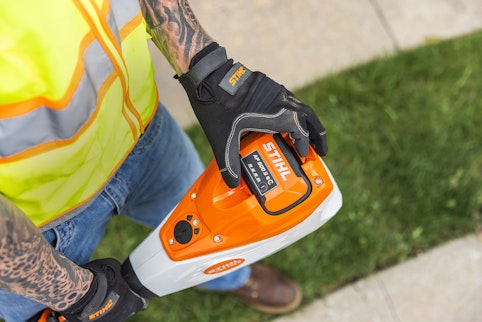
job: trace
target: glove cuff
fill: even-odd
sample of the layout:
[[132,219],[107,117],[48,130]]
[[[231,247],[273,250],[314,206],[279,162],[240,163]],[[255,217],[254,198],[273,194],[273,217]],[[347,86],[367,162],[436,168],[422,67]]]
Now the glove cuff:
[[83,317],[87,320],[89,315],[93,314],[100,308],[108,306],[112,306],[117,302],[119,295],[114,292],[107,297],[108,284],[107,279],[105,274],[101,272],[95,272],[91,270],[94,275],[91,286],[86,294],[78,301],[66,310],[58,312],[67,318],[75,316],[79,316],[82,321]]
[[92,272],[94,276],[90,287],[86,294],[82,298],[67,309],[62,311],[57,312],[66,317],[68,321],[87,321],[94,320],[101,317],[105,313],[107,313],[110,309],[116,305],[120,297],[118,293],[112,289],[109,290],[109,286],[107,272],[93,266],[89,263],[83,266]]
[[192,58],[188,74],[194,83],[196,87],[208,76],[213,72],[223,65],[228,61],[226,52],[225,48],[221,47],[216,43],[212,43],[205,47]]
[[193,56],[190,63],[189,68],[190,69],[195,65],[203,58],[208,54],[213,51],[220,47],[220,45],[216,42],[212,42],[206,46]]

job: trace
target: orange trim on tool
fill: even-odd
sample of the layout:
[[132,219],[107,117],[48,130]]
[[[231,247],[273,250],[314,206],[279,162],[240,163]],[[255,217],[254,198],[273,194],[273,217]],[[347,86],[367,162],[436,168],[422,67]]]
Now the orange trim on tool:
[[47,322],[48,320],[48,318],[52,311],[51,309],[45,309],[42,313],[37,322]]
[[[265,149],[266,145],[275,144],[279,148],[272,134],[252,133],[248,139],[242,138],[240,154],[253,160],[253,171],[261,181],[254,181],[265,186],[266,181],[272,179],[276,181],[270,190],[265,190],[262,196],[264,204],[269,204],[274,209],[283,209],[280,214],[269,214],[262,208],[261,203],[243,178],[239,186],[232,189],[225,184],[214,159],[173,211],[159,232],[159,237],[168,256],[175,261],[185,260],[254,243],[276,236],[289,230],[309,217],[330,194],[333,190],[334,186],[325,167],[312,147],[305,158],[298,157],[300,166],[304,175],[298,176],[294,173],[298,165],[293,166],[283,153],[278,154],[280,159],[290,165],[289,169],[285,169],[278,157],[274,158],[272,150]],[[188,221],[192,227],[192,235],[187,243],[177,242],[174,230],[179,221]],[[309,187],[303,184],[299,184],[295,178],[284,180],[290,170],[294,176],[304,182],[309,182]],[[210,267],[214,272],[226,268],[222,264],[235,265],[221,262]],[[286,143],[293,147],[287,134],[283,136]],[[291,196],[298,195],[297,199]]]
[[[49,317],[53,311],[52,310],[48,308],[43,311],[41,315],[37,321],[38,322],[47,322],[49,321]],[[65,317],[61,316],[60,316],[57,318],[58,322],[65,322],[67,321]]]
[[66,107],[71,100],[84,74],[85,70],[83,60],[83,56],[87,48],[95,39],[94,33],[88,33],[82,40],[79,49],[79,59],[72,75],[71,80],[67,89],[63,96],[57,100],[53,100],[43,96],[36,97],[20,102],[2,105],[0,107],[0,118],[7,118],[21,116],[43,106],[48,106],[48,107],[56,110],[60,110]]

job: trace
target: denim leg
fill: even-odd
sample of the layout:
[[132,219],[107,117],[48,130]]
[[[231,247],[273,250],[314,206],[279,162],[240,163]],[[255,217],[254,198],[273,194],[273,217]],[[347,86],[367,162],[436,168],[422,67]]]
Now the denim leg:
[[41,304],[36,302],[14,294],[8,292],[4,290],[0,290],[0,319],[4,319],[6,322],[26,322],[29,318],[46,307]]

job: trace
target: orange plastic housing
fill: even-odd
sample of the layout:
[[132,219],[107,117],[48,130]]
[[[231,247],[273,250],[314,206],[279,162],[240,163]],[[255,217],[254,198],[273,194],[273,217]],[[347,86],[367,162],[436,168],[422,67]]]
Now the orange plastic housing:
[[333,190],[333,185],[319,157],[311,146],[306,157],[300,158],[292,148],[288,135],[252,133],[242,139],[240,151],[244,173],[241,183],[237,188],[231,189],[224,183],[214,159],[174,210],[158,233],[167,254],[173,261],[180,261],[253,243],[275,236],[292,228],[311,215]]

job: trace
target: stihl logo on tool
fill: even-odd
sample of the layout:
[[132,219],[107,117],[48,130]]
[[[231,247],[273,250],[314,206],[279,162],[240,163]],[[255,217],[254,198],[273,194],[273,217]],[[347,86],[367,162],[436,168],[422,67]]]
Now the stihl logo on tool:
[[204,273],[209,275],[213,274],[217,274],[234,268],[242,264],[245,260],[246,259],[240,258],[234,258],[211,266],[204,270]]
[[269,142],[264,144],[263,143],[263,147],[266,152],[268,152],[268,156],[283,180],[283,181],[287,181],[287,176],[291,174],[291,170],[286,165],[286,161],[282,158],[280,153],[273,142]]

